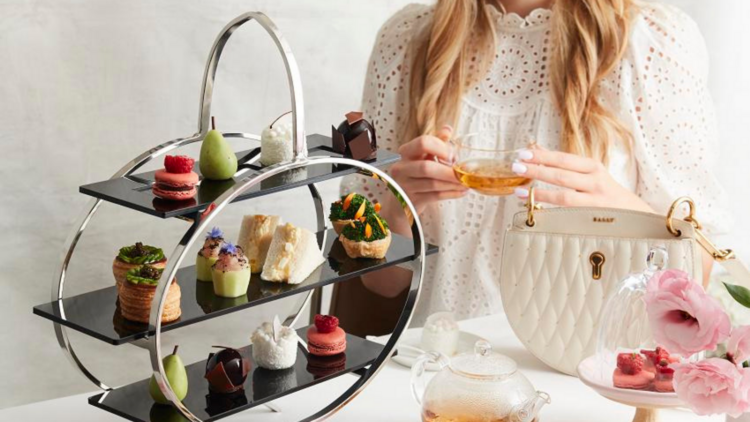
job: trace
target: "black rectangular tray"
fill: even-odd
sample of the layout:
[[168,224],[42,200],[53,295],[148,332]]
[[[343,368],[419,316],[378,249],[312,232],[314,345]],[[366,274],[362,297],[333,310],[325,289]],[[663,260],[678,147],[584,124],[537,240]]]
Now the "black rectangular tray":
[[[244,390],[230,395],[215,394],[209,391],[207,382],[204,378],[206,361],[201,361],[187,366],[188,380],[188,394],[182,402],[195,415],[205,422],[215,421],[348,373],[359,370],[371,364],[383,350],[383,346],[352,335],[347,335],[347,349],[343,355],[324,358],[312,356],[299,344],[296,364],[291,368],[284,370],[268,370],[258,367],[252,360],[251,346],[240,349],[241,353],[251,361],[252,369],[244,385]],[[149,394],[149,378],[89,398],[89,404],[134,422],[187,421],[170,405],[156,405]],[[307,328],[298,330],[299,337],[305,340]],[[207,349],[206,354],[213,351],[217,349]]]
[[[162,332],[168,331],[300,293],[331,284],[340,282],[385,268],[411,261],[415,258],[412,240],[394,233],[386,258],[382,260],[352,259],[347,256],[334,231],[330,229],[325,232],[319,232],[317,236],[326,236],[323,253],[327,260],[302,283],[295,285],[267,282],[262,280],[258,274],[253,274],[246,296],[230,299],[214,296],[212,283],[197,281],[194,265],[178,270],[177,279],[181,289],[181,319],[162,325]],[[155,333],[155,328],[144,323],[138,323],[126,320],[120,315],[116,286],[102,289],[63,299],[61,305],[59,300],[34,307],[33,313],[114,345],[125,344]],[[438,253],[437,246],[427,245],[426,254]],[[59,309],[62,304],[64,313]]]
[[[238,183],[259,173],[262,168],[257,164],[241,164],[239,168],[248,170],[237,177],[224,181],[213,181],[201,180],[196,197],[185,201],[169,201],[155,197],[151,190],[155,172],[147,172],[80,186],[80,192],[93,197],[162,218],[193,215],[205,208],[227,190],[232,188]],[[349,166],[326,165],[312,166],[280,174],[263,181],[238,197],[235,202],[266,195],[339,177],[354,173],[356,169]],[[309,156],[329,156],[342,157],[331,149],[331,138],[318,134],[307,136],[308,142]],[[375,159],[366,163],[378,167],[389,165],[399,160],[399,155],[380,149]],[[242,163],[252,156],[259,155],[260,148],[237,152],[238,161]],[[198,161],[194,170],[199,173]]]

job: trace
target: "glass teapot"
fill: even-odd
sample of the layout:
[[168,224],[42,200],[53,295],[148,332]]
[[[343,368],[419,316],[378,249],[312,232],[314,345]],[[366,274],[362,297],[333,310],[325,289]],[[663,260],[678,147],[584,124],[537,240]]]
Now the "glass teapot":
[[[425,353],[418,358],[412,368],[412,390],[415,400],[422,406],[422,422],[537,422],[540,408],[551,402],[548,394],[536,391],[526,377],[517,371],[517,364],[508,357],[492,352],[490,343],[481,339],[475,345],[474,352],[458,355],[451,360],[446,356],[436,352]],[[435,377],[425,386],[423,375],[427,363],[435,363],[441,368]]]

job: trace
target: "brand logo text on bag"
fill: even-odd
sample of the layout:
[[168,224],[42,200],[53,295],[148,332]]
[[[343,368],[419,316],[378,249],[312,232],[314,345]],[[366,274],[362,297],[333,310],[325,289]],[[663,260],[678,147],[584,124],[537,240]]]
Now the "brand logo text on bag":
[[615,218],[613,217],[593,217],[593,222],[598,223],[613,223],[615,220]]

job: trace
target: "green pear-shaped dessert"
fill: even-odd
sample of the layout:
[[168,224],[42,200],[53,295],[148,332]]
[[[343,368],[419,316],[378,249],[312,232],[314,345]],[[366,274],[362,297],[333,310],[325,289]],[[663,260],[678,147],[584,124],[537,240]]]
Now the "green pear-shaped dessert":
[[196,259],[196,275],[198,281],[212,282],[212,267],[218,259],[219,253],[221,248],[224,243],[223,233],[218,227],[214,227],[211,231],[208,232],[202,249],[198,253]]
[[212,275],[215,295],[227,298],[234,298],[246,295],[251,275],[251,272],[247,257],[244,254],[241,247],[238,247],[231,243],[225,243],[222,247],[217,261],[212,268]]
[[[172,354],[163,359],[164,370],[169,383],[178,399],[181,401],[186,397],[188,390],[188,378],[185,367],[177,352],[179,346],[175,346]],[[158,385],[153,375],[152,376],[149,385],[149,392],[154,401],[160,404],[170,404],[170,402],[164,395]]]
[[210,180],[224,180],[232,178],[237,171],[238,167],[237,157],[232,149],[221,133],[216,130],[215,121],[212,116],[212,130],[209,131],[203,140],[200,153],[199,167],[203,177]]

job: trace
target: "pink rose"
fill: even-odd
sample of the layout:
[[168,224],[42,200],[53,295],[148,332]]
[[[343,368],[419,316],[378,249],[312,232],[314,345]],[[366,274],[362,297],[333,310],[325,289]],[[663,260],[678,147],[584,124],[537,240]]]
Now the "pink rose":
[[691,280],[685,272],[674,270],[667,270],[656,274],[649,280],[644,300],[654,339],[658,344],[675,353],[687,357],[703,351],[714,350],[718,344],[726,340],[730,333],[731,324],[728,316],[717,300],[707,295],[701,286]]
[[712,358],[703,361],[670,365],[675,369],[674,378],[675,391],[679,398],[689,406],[696,414],[701,416],[725,413],[733,417],[737,417],[750,410],[750,371],[739,368],[726,360],[718,358]]
[[738,365],[742,365],[742,363],[750,358],[750,326],[741,326],[733,329],[729,338],[727,345],[727,356],[733,360]]

